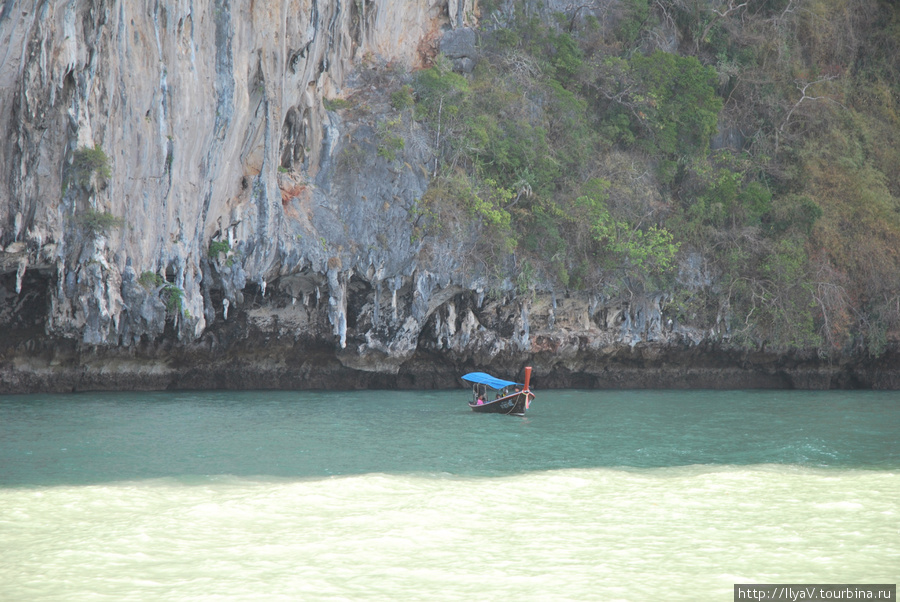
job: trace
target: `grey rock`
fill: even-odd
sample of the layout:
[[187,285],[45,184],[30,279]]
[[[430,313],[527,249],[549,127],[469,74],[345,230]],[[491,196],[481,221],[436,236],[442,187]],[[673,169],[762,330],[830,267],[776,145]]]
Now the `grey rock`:
[[439,48],[441,53],[451,59],[470,58],[476,56],[477,49],[476,48],[477,36],[475,31],[471,28],[461,28],[446,32],[441,39]]
[[[669,314],[667,291],[583,293],[551,289],[545,284],[518,296],[511,261],[501,284],[489,286],[488,267],[469,252],[479,233],[448,230],[423,236],[415,227],[417,204],[430,186],[434,142],[413,120],[395,120],[382,78],[396,77],[368,63],[421,66],[420,41],[444,29],[440,48],[461,72],[470,70],[477,56],[473,3],[468,0],[366,1],[356,16],[347,2],[332,0],[295,4],[215,0],[209,5],[163,1],[150,5],[136,1],[59,3],[24,0],[0,17],[4,53],[0,71],[0,279],[0,393],[97,389],[386,387],[393,388],[453,387],[462,369],[490,369],[515,378],[526,362],[535,366],[536,386],[805,386],[899,386],[896,354],[869,363],[727,349],[728,330],[720,324],[680,324]],[[103,182],[95,173],[83,184],[71,179],[74,151],[97,147],[109,158],[110,177]],[[697,254],[685,254],[679,269],[679,285],[692,291],[714,286],[715,279]],[[379,120],[390,121],[404,148],[392,159],[379,154]],[[104,232],[87,233],[78,220],[89,211],[111,214],[122,222]],[[170,285],[183,292],[183,312],[168,311],[160,294]],[[324,106],[325,99],[351,99],[366,111]],[[144,271],[166,277],[167,284],[148,286],[138,281]],[[527,0],[523,10],[536,17],[544,4]],[[229,250],[210,253],[213,240]]]

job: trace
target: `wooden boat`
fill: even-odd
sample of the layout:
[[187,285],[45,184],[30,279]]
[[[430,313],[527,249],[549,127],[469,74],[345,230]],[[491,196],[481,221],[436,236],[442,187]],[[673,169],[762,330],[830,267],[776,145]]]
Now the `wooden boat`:
[[525,384],[518,383],[497,378],[483,372],[475,372],[467,374],[461,377],[464,381],[473,384],[472,399],[468,404],[473,411],[484,413],[498,413],[523,417],[535,396],[529,387],[532,367],[525,367]]

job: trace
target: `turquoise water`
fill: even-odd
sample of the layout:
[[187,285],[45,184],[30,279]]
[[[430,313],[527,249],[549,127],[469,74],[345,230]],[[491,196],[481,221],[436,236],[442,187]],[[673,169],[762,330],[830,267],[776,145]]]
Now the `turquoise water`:
[[900,570],[900,394],[878,392],[540,391],[526,418],[475,414],[468,409],[464,392],[173,392],[0,397],[0,600],[427,599],[466,600],[731,600],[733,583],[897,582]]

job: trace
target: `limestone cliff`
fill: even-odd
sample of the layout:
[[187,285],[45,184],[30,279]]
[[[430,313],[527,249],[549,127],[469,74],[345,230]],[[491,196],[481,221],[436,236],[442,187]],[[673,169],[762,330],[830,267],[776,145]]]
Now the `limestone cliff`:
[[[475,24],[478,8],[471,0],[297,0],[251,1],[7,0],[0,10],[0,256],[0,392],[92,388],[384,386],[453,386],[458,368],[479,365],[513,373],[530,361],[546,386],[893,386],[894,373],[848,365],[824,365],[818,358],[739,353],[729,356],[706,354],[710,331],[669,323],[663,293],[611,299],[547,290],[521,298],[512,285],[490,291],[480,267],[466,264],[462,251],[472,233],[459,232],[426,242],[414,235],[415,202],[428,189],[431,142],[413,121],[394,116],[384,90],[429,60],[446,34]],[[406,142],[399,157],[380,152],[386,115]],[[452,48],[457,67],[465,69],[466,40]],[[702,270],[685,262],[685,278],[703,278]]]

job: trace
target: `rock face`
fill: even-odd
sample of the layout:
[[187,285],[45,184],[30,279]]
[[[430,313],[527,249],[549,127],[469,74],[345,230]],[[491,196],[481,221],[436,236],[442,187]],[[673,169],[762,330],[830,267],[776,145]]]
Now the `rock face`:
[[[518,298],[512,285],[489,294],[482,274],[464,261],[465,234],[427,242],[414,235],[415,203],[429,186],[430,141],[407,116],[394,114],[384,92],[442,48],[462,71],[471,66],[476,8],[471,0],[313,0],[152,2],[99,0],[61,1],[6,2],[0,10],[0,202],[0,393],[45,390],[190,387],[454,387],[459,369],[489,367],[510,376],[532,362],[538,386],[896,387],[900,381],[887,356],[879,366],[755,352],[710,353],[718,333],[669,323],[662,293],[624,300],[546,292]],[[386,122],[406,143],[397,157],[381,151]]]
[[[319,216],[347,204],[329,186],[344,132],[337,114],[325,112],[323,99],[341,95],[351,67],[365,54],[390,52],[390,57],[415,67],[418,41],[448,21],[445,2],[300,1],[241,3],[48,2],[8,3],[0,20],[6,55],[0,68],[3,141],[0,160],[10,168],[0,190],[0,240],[5,245],[25,243],[29,262],[55,269],[60,286],[48,324],[51,332],[93,344],[119,343],[122,336],[159,335],[163,324],[125,308],[121,292],[127,269],[165,274],[183,291],[184,306],[193,317],[178,327],[183,336],[197,337],[205,330],[208,316],[200,286],[211,240],[225,240],[241,256],[240,269],[222,275],[239,291],[247,279],[262,284],[305,263],[322,274],[331,253],[318,240],[341,244],[331,236],[335,219]],[[109,159],[109,176],[100,185],[76,187],[72,164],[79,149],[99,147]],[[121,218],[123,226],[90,238],[77,231],[77,216],[88,210]],[[423,185],[420,178],[404,194],[408,202]],[[294,179],[279,178],[279,169],[295,175]]]

